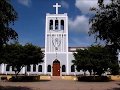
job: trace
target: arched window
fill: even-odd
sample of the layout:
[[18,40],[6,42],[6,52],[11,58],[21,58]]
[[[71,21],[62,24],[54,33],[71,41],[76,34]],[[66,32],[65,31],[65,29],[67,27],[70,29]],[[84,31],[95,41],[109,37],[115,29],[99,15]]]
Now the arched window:
[[27,71],[30,72],[31,70],[31,66],[29,64],[27,67]]
[[64,20],[61,20],[61,27],[60,25],[61,30],[64,30]]
[[65,65],[62,65],[62,72],[66,72],[66,68]]
[[39,65],[38,68],[38,72],[42,72],[42,65]]
[[10,65],[7,65],[6,67],[6,71],[10,71]]
[[49,29],[52,30],[53,30],[53,20],[50,20],[49,25]]
[[75,72],[75,66],[73,65],[71,65],[71,72]]
[[59,26],[58,28],[58,20],[55,20],[55,30],[58,30]]
[[36,65],[34,63],[33,68],[33,72],[36,72]]
[[47,72],[51,72],[51,65],[48,65],[47,70]]

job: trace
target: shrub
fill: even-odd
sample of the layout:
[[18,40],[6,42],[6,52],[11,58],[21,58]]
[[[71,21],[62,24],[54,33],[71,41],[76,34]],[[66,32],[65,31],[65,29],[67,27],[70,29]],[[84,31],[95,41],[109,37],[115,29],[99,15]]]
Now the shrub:
[[16,81],[20,82],[24,82],[33,81],[38,81],[38,76],[18,76],[16,79],[13,75],[12,78],[9,79],[9,81],[18,82]]
[[78,81],[82,81],[91,82],[106,82],[111,80],[109,77],[105,76],[79,76],[78,79]]
[[7,78],[8,77],[5,76],[1,77],[1,80],[7,80]]

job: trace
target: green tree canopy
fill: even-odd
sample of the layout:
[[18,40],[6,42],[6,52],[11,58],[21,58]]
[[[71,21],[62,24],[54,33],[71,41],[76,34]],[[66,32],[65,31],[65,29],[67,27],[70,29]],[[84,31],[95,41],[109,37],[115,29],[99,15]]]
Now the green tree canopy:
[[89,56],[90,58],[89,53],[87,49],[81,50],[83,49],[77,49],[76,52],[78,52],[73,54],[75,59],[76,60],[71,61],[75,64],[73,65],[77,65],[76,66],[77,71],[81,71],[80,70],[84,71],[84,76],[85,74],[85,73],[89,68],[90,73],[92,70],[92,65],[89,58]]
[[94,16],[90,18],[90,23],[91,27],[89,33],[91,35],[95,35],[96,40],[99,39],[105,41],[107,45],[108,44],[113,45],[115,50],[118,49],[120,50],[120,30],[119,32],[120,26],[120,0],[111,0],[111,2],[110,3],[106,5],[103,2],[106,0],[98,0],[98,6],[99,7],[90,9],[95,12],[95,15]]
[[10,0],[0,0],[0,49],[4,43],[5,44],[10,40],[15,40],[18,38],[18,34],[14,31],[16,30],[14,30],[10,27],[11,23],[15,24],[14,23],[17,18],[17,14],[10,2]]
[[28,65],[41,63],[43,62],[44,54],[42,52],[40,47],[35,46],[31,44],[27,44],[24,46],[23,46],[18,43],[14,43],[16,44],[12,44],[4,46],[3,51],[4,52],[3,55],[4,62],[3,63],[7,64],[11,66],[12,66],[13,70],[14,70],[16,75],[20,72],[22,68]]
[[25,55],[25,59],[26,59],[24,63],[25,65],[36,64],[43,62],[43,60],[44,54],[42,52],[40,47],[36,46],[33,45],[28,43],[28,45],[27,43],[24,47],[24,52],[26,56]]
[[77,52],[73,54],[75,59],[74,61],[73,59],[73,64],[76,65],[77,68],[76,68],[78,71],[83,70],[85,73],[88,70],[90,73],[90,75],[93,70],[94,74],[100,75],[106,72],[107,70],[108,72],[108,68],[110,70],[111,74],[118,74],[119,67],[117,57],[117,53],[109,46],[103,47],[99,45],[95,45],[97,46],[92,46],[87,49],[81,50],[83,49],[79,49],[75,51]]

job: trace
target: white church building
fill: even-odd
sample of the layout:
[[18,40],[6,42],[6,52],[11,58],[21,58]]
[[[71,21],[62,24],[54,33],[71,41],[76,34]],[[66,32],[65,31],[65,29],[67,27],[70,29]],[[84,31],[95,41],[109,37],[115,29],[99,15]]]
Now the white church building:
[[[27,73],[30,74],[35,74],[39,75],[42,74],[54,76],[71,75],[81,74],[83,73],[82,71],[78,72],[75,70],[75,66],[73,65],[72,60],[74,60],[74,58],[73,54],[78,48],[80,49],[84,49],[85,47],[69,47],[68,44],[68,17],[67,13],[59,14],[58,12],[58,8],[62,6],[60,4],[59,6],[57,2],[56,5],[54,5],[52,6],[56,8],[56,13],[54,14],[47,13],[46,16],[45,36],[45,48],[42,48],[42,50],[45,54],[44,61],[45,62],[37,65],[33,65],[27,66]],[[14,72],[11,67],[5,64],[1,64],[0,67],[0,74],[14,74]],[[20,74],[24,74],[25,72],[25,67],[21,70]],[[119,61],[120,59],[120,53],[119,55]]]

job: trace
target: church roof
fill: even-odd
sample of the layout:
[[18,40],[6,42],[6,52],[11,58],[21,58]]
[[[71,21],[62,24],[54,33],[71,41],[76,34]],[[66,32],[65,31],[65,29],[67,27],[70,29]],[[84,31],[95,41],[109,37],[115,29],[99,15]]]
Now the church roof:
[[89,47],[68,47],[68,51],[71,52],[77,51],[75,50],[77,49],[84,49]]

